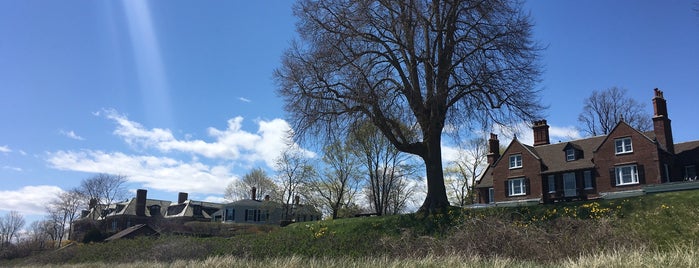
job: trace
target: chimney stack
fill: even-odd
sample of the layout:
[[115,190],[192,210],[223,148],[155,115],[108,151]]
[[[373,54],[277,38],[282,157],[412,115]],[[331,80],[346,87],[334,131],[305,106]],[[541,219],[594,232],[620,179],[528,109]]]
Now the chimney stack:
[[147,190],[143,189],[139,189],[137,190],[136,203],[136,212],[135,210],[136,216],[145,216],[145,208],[146,204]]
[[295,198],[294,203],[295,201],[295,205],[299,205],[300,203],[300,196],[296,195]]
[[489,146],[489,151],[487,155],[487,160],[489,165],[493,165],[500,157],[500,153],[499,142],[497,135],[493,133],[490,133],[490,139],[488,140]]
[[534,142],[533,146],[545,145],[550,144],[549,133],[549,127],[546,120],[541,120],[537,121],[534,121],[533,124]]
[[181,204],[185,202],[188,198],[188,193],[182,192],[181,191],[178,195],[178,204]]
[[252,200],[256,200],[256,189],[257,191],[256,187],[252,187],[251,194],[251,198]]
[[88,207],[90,210],[96,207],[97,205],[97,199],[93,198],[92,197],[89,201],[89,205]]
[[653,123],[653,127],[654,133],[656,137],[657,142],[669,152],[674,154],[674,144],[671,125],[671,121],[668,116],[667,105],[666,101],[664,98],[663,93],[664,92],[655,87],[654,92],[654,97],[652,101],[654,110]]

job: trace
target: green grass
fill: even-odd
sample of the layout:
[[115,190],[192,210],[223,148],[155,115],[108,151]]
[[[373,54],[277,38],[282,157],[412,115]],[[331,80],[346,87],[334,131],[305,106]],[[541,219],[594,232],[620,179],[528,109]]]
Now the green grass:
[[[249,232],[237,232],[228,237],[193,237],[164,235],[159,238],[140,238],[107,243],[83,244],[18,260],[0,261],[0,266],[33,265],[120,263],[149,266],[161,263],[195,263],[203,265],[214,260],[244,260],[258,262],[293,262],[285,267],[300,267],[295,262],[311,262],[322,268],[328,260],[346,262],[349,268],[356,261],[361,264],[383,262],[378,266],[399,267],[451,266],[450,260],[466,261],[463,267],[502,267],[506,266],[525,267],[541,266],[568,267],[577,262],[587,262],[589,267],[624,267],[621,263],[614,263],[621,255],[651,253],[658,255],[650,259],[638,257],[638,266],[659,266],[645,264],[697,263],[697,258],[679,261],[684,253],[698,255],[692,244],[699,239],[699,191],[685,191],[647,195],[634,198],[508,208],[466,209],[453,208],[441,214],[426,217],[418,214],[333,220],[293,224],[283,228],[249,228]],[[663,254],[676,256],[671,260],[662,259]],[[592,262],[611,256],[600,264]],[[412,261],[408,265],[400,260]]]

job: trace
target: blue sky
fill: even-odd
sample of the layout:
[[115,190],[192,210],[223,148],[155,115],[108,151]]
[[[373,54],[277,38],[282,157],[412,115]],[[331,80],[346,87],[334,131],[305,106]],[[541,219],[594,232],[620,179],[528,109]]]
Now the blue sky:
[[[4,125],[0,135],[0,214],[15,209],[30,217],[39,217],[43,212],[43,204],[57,192],[77,186],[79,182],[97,172],[119,173],[130,177],[129,189],[146,188],[151,198],[175,200],[179,191],[189,192],[192,199],[218,201],[226,185],[257,165],[269,169],[283,144],[282,137],[289,128],[280,98],[276,96],[272,72],[279,64],[281,54],[295,35],[290,1],[123,1],[91,0],[65,1],[0,0],[0,121]],[[535,38],[548,48],[542,54],[546,70],[542,78],[543,102],[550,106],[546,118],[552,127],[553,141],[579,137],[575,129],[583,100],[593,90],[616,86],[627,88],[632,97],[644,103],[650,114],[653,88],[663,89],[668,103],[676,143],[698,139],[694,108],[699,97],[699,14],[697,1],[530,1],[525,4],[535,21]],[[530,140],[530,130],[524,130],[521,139]]]

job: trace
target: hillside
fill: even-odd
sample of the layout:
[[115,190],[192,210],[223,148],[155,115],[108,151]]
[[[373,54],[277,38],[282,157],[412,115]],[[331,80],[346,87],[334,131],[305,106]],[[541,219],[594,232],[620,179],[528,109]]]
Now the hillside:
[[507,208],[461,209],[455,208],[443,214],[426,217],[416,214],[334,220],[297,224],[282,228],[248,228],[247,233],[224,237],[210,237],[206,238],[164,235],[159,238],[143,238],[105,243],[83,244],[18,260],[0,261],[0,266],[72,263],[127,263],[137,261],[150,261],[171,262],[177,260],[203,260],[213,256],[263,260],[286,257],[351,259],[362,258],[432,258],[436,256],[468,256],[480,259],[502,258],[539,263],[559,262],[570,258],[639,249],[661,252],[690,247],[699,237],[699,190],[663,193],[625,199]]

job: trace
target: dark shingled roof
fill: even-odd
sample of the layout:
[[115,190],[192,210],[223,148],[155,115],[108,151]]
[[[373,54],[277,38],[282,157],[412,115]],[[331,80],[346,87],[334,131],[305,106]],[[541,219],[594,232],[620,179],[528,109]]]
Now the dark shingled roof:
[[[599,136],[595,137],[553,144],[538,146],[533,148],[537,153],[542,161],[543,165],[548,169],[543,170],[542,174],[577,170],[594,168],[595,166],[593,162],[592,163],[593,152],[605,138],[605,136]],[[577,159],[572,161],[567,161],[564,150],[570,146],[578,150],[579,150]]]
[[105,241],[111,241],[120,239],[125,238],[132,238],[136,236],[140,236],[143,235],[147,236],[160,234],[155,230],[149,226],[145,224],[137,224],[121,231],[105,239]]

